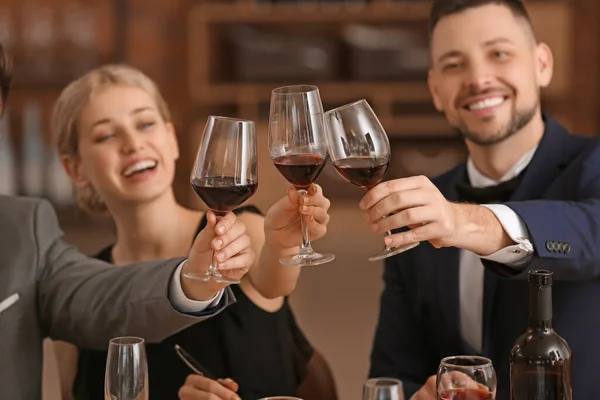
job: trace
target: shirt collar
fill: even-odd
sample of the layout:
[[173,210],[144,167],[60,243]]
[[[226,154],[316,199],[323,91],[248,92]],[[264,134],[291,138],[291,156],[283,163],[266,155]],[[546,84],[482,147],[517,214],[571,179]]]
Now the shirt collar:
[[532,159],[536,151],[538,146],[536,146],[524,155],[497,181],[490,178],[481,173],[475,166],[470,156],[467,161],[467,173],[472,187],[484,187],[496,185],[501,182],[507,181],[517,176],[525,169]]

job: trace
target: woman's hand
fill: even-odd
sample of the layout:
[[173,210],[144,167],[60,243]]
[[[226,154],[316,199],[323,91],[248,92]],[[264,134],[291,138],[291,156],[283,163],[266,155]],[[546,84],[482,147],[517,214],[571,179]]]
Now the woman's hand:
[[226,379],[213,380],[196,374],[190,374],[187,378],[184,384],[180,389],[178,394],[180,400],[242,400],[236,393],[239,388],[236,382],[228,378]]
[[265,217],[265,238],[266,244],[274,248],[287,249],[299,246],[301,242],[301,223],[300,218],[304,216],[308,231],[309,240],[313,241],[324,237],[327,231],[327,225],[330,219],[328,212],[331,203],[323,194],[322,188],[316,184],[312,184],[307,191],[307,195],[301,196],[296,189],[290,189],[287,195],[274,204],[268,211]]

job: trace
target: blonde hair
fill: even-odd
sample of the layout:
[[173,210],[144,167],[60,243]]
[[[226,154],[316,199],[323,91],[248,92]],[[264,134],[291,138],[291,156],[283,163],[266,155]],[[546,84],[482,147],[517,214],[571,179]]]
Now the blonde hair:
[[[156,84],[150,78],[140,71],[127,65],[105,65],[91,71],[69,84],[61,93],[54,106],[52,117],[52,130],[58,151],[61,156],[79,157],[79,134],[77,127],[82,110],[90,101],[96,92],[104,88],[117,85],[135,87],[143,90],[151,96],[156,104],[160,115],[165,122],[171,122],[171,114]],[[89,185],[82,188],[76,188],[76,203],[82,209],[91,213],[107,211],[106,205],[93,187]]]

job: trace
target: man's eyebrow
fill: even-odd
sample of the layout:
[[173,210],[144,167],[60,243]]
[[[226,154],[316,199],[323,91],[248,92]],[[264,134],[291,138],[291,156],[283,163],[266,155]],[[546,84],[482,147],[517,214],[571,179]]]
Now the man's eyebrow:
[[[498,38],[491,39],[484,42],[482,44],[483,47],[489,47],[501,43],[505,43],[509,44],[514,45],[514,42],[508,38],[504,37],[496,37]],[[438,62],[441,62],[448,58],[452,58],[461,56],[462,52],[455,50],[451,50],[438,57]]]

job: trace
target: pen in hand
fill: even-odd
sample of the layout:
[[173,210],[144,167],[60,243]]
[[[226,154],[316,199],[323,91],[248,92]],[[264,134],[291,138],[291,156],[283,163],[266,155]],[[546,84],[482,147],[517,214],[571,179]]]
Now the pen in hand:
[[208,369],[203,366],[187,352],[176,343],[174,347],[177,354],[182,361],[195,373],[199,375],[216,381],[223,386],[237,393],[238,388],[238,384],[230,379],[225,380],[217,378],[215,374],[211,373]]

